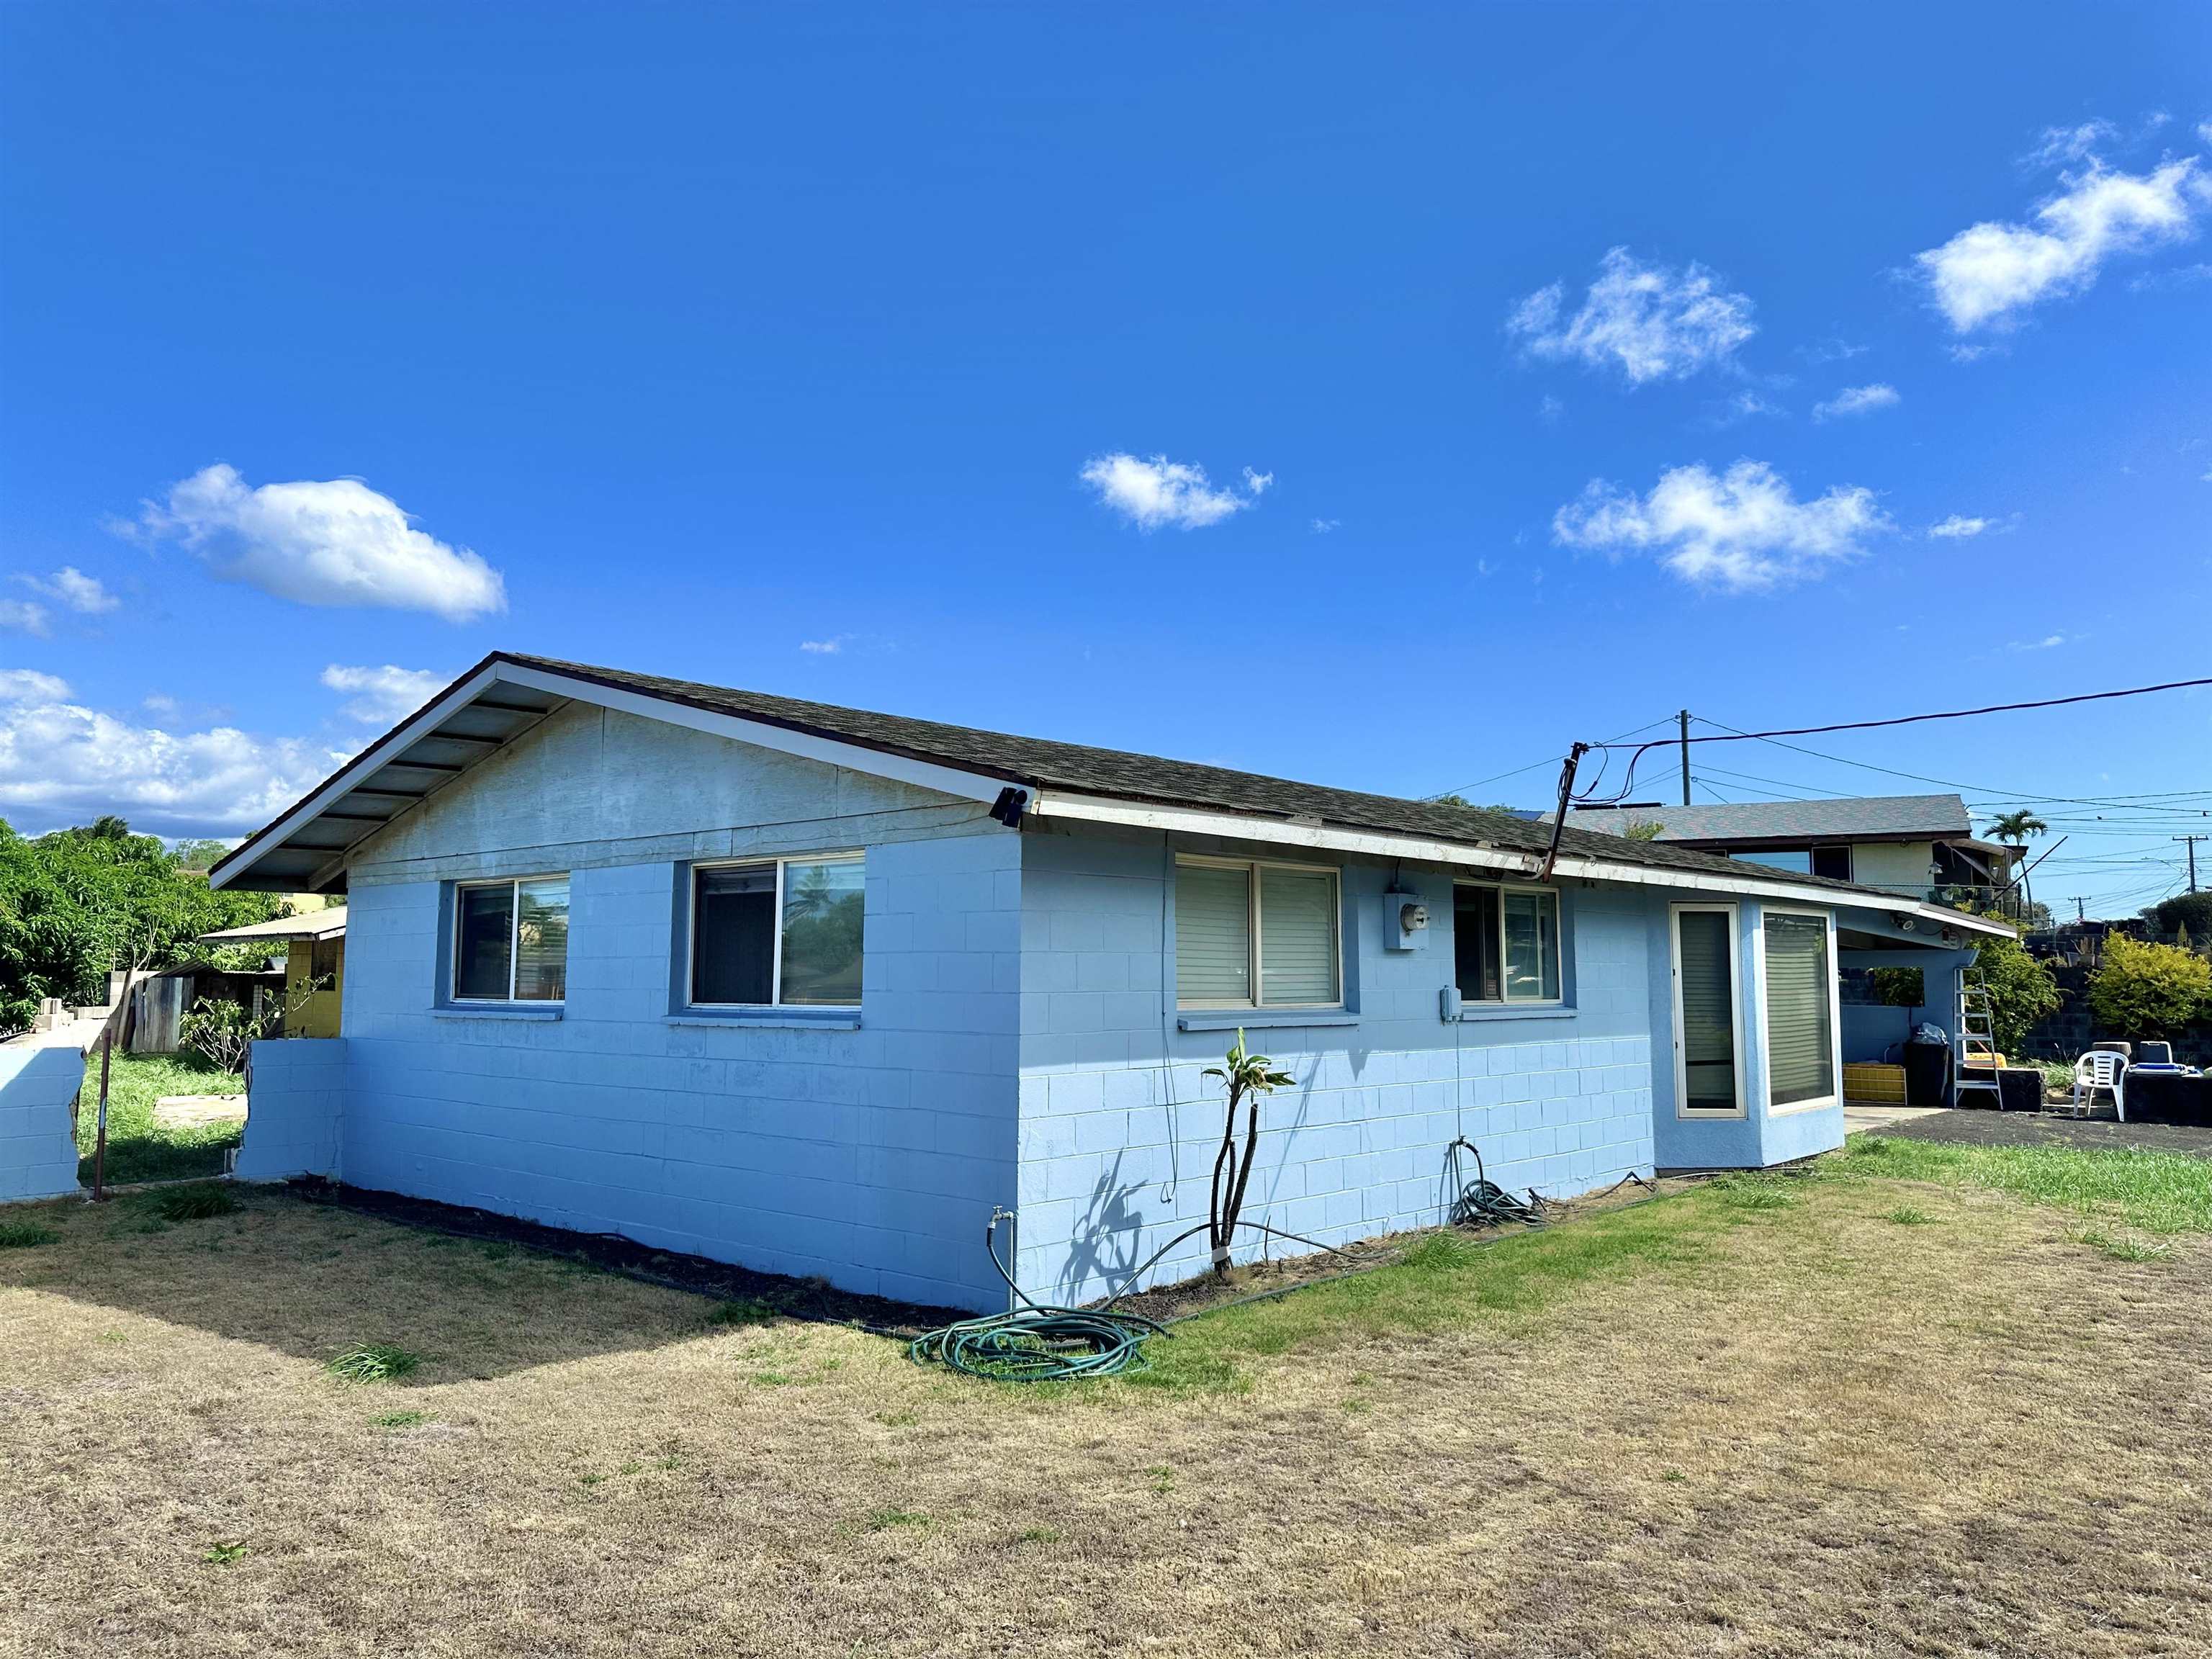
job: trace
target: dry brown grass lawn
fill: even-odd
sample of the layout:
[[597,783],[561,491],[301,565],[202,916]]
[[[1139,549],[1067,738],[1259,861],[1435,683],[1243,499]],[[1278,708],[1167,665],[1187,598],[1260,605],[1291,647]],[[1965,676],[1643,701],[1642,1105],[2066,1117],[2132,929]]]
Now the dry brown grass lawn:
[[[1458,1262],[1395,1324],[1389,1297],[1345,1286],[1195,1326],[1164,1387],[1120,1382],[1035,1395],[914,1368],[897,1346],[838,1327],[712,1325],[700,1300],[532,1256],[258,1194],[239,1213],[151,1231],[131,1204],[43,1211],[58,1241],[0,1255],[0,1650],[21,1655],[1359,1654],[1425,1655],[2163,1655],[2212,1651],[2212,1249],[2189,1237],[2164,1261],[2122,1262],[2081,1244],[2071,1218],[1998,1193],[1870,1180],[1798,1184],[1770,1199],[1708,1189],[1570,1228],[1629,1229],[1573,1276],[1480,1259]],[[400,1382],[341,1383],[325,1363],[360,1341],[392,1342],[424,1357]]]

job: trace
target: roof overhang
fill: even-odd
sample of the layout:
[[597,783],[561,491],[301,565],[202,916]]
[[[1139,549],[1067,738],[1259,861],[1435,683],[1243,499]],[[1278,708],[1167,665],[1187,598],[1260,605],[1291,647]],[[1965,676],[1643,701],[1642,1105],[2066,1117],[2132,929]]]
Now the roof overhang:
[[776,724],[613,686],[595,678],[512,661],[495,653],[349,762],[294,806],[222,859],[210,871],[210,887],[289,892],[343,890],[346,858],[352,849],[572,702],[586,702],[905,782],[963,799],[993,802],[1011,781],[885,751]]
[[254,943],[258,942],[282,943],[299,939],[319,939],[341,936],[346,929],[347,912],[343,906],[197,935],[197,942],[206,944]]
[[[1054,817],[1437,864],[1491,874],[1534,878],[1541,872],[1541,855],[1516,850],[1315,822],[1308,823],[1046,790],[1033,796],[1027,811],[1042,818]],[[1863,908],[1911,921],[1905,931],[1929,930],[1933,944],[1946,927],[1965,933],[2010,937],[2015,933],[2009,924],[1864,889],[1805,885],[1748,875],[1652,866],[1562,853],[1554,864],[1554,876],[1638,886],[1717,892],[1783,902]]]

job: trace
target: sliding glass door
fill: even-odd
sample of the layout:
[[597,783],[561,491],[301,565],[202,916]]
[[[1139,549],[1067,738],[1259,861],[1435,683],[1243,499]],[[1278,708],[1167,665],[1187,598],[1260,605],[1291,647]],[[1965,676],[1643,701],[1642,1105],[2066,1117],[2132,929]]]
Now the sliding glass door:
[[1735,906],[1679,905],[1673,908],[1675,1069],[1677,1111],[1680,1116],[1741,1116],[1745,1109],[1741,1091],[1741,1049],[1737,983],[1737,914]]

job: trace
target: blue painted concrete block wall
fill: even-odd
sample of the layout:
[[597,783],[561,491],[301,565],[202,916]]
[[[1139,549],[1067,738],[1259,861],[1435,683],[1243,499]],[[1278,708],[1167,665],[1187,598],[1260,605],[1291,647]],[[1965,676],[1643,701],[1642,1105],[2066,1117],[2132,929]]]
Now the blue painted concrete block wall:
[[[977,1243],[990,1208],[1015,1196],[1020,839],[966,804],[626,716],[573,709],[440,810],[419,811],[371,844],[351,868],[338,1168],[348,1182],[468,1205],[921,1302],[995,1307],[1005,1293]],[[673,1004],[682,881],[692,858],[854,848],[866,851],[863,1023],[856,1029],[683,1014]],[[566,870],[570,878],[569,983],[557,1018],[441,1006],[440,971],[446,884],[459,878]],[[252,1113],[281,1085],[264,1071]]]
[[252,1043],[248,1060],[249,1123],[233,1169],[239,1179],[248,1181],[278,1181],[308,1176],[342,1180],[341,1131],[348,1098],[349,1048],[343,1037],[268,1040]]
[[0,1202],[30,1200],[77,1193],[79,1156],[73,1134],[70,1108],[85,1073],[85,1059],[80,1049],[68,1043],[38,1046],[24,1043],[0,1047]]
[[[1248,1037],[1299,1079],[1263,1107],[1265,1133],[1246,1208],[1249,1218],[1334,1243],[1441,1220],[1446,1203],[1445,1148],[1461,1133],[1481,1146],[1495,1180],[1559,1195],[1587,1191],[1653,1164],[1645,896],[1638,890],[1577,886],[1566,893],[1571,1010],[1443,1020],[1437,994],[1452,981],[1451,878],[1447,872],[1351,860],[1342,866],[1347,1023],[1267,1024],[1264,1013],[1248,1019]],[[1172,852],[1159,834],[1030,834],[1023,839],[1019,1278],[1035,1293],[1073,1299],[1100,1295],[1175,1233],[1203,1218],[1221,1121],[1220,1094],[1200,1073],[1234,1040],[1231,1030],[1182,1030],[1174,994]],[[1395,876],[1429,901],[1431,937],[1413,952],[1383,949],[1383,891]],[[1206,1264],[1203,1236],[1169,1256],[1152,1279],[1183,1277]],[[1183,843],[1183,851],[1234,851],[1220,844]]]

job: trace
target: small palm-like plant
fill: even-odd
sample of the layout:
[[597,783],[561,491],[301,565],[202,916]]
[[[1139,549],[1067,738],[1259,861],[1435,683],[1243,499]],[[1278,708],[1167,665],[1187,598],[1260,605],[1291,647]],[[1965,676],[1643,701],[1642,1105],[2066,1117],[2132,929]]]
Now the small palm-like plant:
[[[1209,1224],[1212,1264],[1217,1275],[1225,1279],[1230,1264],[1231,1238],[1241,1212],[1257,1148],[1259,1101],[1276,1089],[1294,1085],[1295,1079],[1278,1067],[1268,1056],[1248,1053],[1241,1028],[1222,1067],[1208,1067],[1202,1075],[1224,1082],[1226,1091],[1224,1135],[1214,1168],[1210,1198]],[[1245,1109],[1245,1122],[1241,1157],[1237,1142],[1237,1115],[1240,1104]]]

